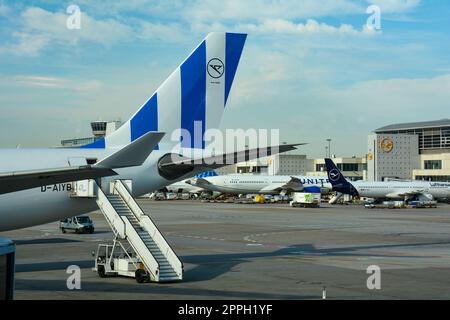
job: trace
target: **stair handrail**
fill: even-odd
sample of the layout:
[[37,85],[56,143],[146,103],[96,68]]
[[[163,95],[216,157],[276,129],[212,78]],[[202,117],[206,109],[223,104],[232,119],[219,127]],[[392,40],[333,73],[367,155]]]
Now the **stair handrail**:
[[156,225],[148,215],[146,215],[142,209],[132,196],[129,190],[124,183],[120,180],[115,180],[113,191],[120,195],[127,205],[131,211],[139,221],[141,225],[150,235],[175,271],[180,279],[182,278],[183,269],[183,265],[181,261]]
[[134,228],[129,220],[126,216],[121,216],[126,226],[128,243],[129,242],[133,249],[138,255],[148,272],[150,272],[153,277],[154,281],[159,281],[159,265],[155,258],[146,245],[144,241]]
[[123,220],[120,215],[118,215],[116,211],[112,205],[109,200],[101,189],[102,188],[98,188],[97,203],[99,207],[104,214],[108,223],[113,231],[115,235],[122,239],[126,239],[126,230],[125,224]]
[[171,247],[167,242],[163,236],[155,226],[151,219],[147,216],[143,216],[141,219],[141,224],[143,228],[149,232],[152,228],[159,232],[154,232],[154,235],[152,237],[154,241],[159,247],[161,252],[165,257],[176,273],[179,279],[182,279],[183,271],[183,265],[179,258]]

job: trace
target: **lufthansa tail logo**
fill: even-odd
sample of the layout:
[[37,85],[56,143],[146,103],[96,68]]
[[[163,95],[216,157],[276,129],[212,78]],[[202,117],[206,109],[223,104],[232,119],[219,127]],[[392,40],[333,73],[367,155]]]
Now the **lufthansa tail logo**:
[[207,71],[209,75],[213,78],[217,79],[221,77],[223,77],[222,76],[224,72],[224,66],[223,62],[219,59],[218,58],[214,58],[210,60],[207,65]]
[[333,169],[329,172],[329,176],[330,180],[335,181],[339,180],[340,176],[340,174],[338,170],[337,169]]

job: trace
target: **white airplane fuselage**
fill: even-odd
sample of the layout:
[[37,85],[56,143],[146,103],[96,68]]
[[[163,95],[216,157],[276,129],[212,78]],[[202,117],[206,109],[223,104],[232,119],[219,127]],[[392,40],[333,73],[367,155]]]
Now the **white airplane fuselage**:
[[450,183],[416,181],[407,181],[376,182],[356,181],[358,182],[351,182],[358,192],[359,196],[370,198],[381,198],[404,199],[405,195],[417,193],[432,195],[434,199],[446,199],[450,198]]
[[[53,185],[4,194],[0,194],[0,231],[15,229],[51,222],[64,218],[90,212],[98,209],[95,198],[71,198],[68,190],[70,183],[61,184]],[[48,168],[68,167],[68,159],[77,157],[101,159],[117,150],[99,149],[70,149],[56,148],[54,149],[0,149],[0,167],[3,171],[10,172]],[[159,158],[168,152],[154,150],[142,166],[114,170],[120,175],[101,178],[101,187],[105,192],[109,187],[109,181],[119,179],[133,179],[132,194],[136,197],[163,187],[171,183],[159,175],[157,165]],[[193,171],[188,175],[191,176],[197,172]],[[183,176],[179,179],[187,178]]]
[[167,186],[166,189],[170,192],[177,193],[182,192],[193,193],[191,194],[198,193],[204,191],[204,189],[199,187],[194,186],[185,182],[189,179],[178,182],[176,182]]
[[[273,190],[288,182],[293,178],[290,176],[286,176],[278,175],[280,176],[258,175],[228,175],[226,176],[218,176],[203,178],[209,182],[209,184],[205,185],[205,188],[211,191],[215,191],[224,193],[245,194],[279,194],[281,190]],[[326,177],[314,177],[294,176],[300,179],[305,187],[312,187],[312,186],[330,190],[333,188]]]

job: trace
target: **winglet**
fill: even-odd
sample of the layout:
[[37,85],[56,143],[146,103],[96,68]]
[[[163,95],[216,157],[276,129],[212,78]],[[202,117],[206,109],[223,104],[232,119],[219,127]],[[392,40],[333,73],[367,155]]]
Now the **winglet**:
[[92,167],[101,168],[108,168],[113,169],[118,168],[138,166],[142,165],[151,153],[161,140],[165,134],[160,132],[148,132],[118,151],[98,162]]

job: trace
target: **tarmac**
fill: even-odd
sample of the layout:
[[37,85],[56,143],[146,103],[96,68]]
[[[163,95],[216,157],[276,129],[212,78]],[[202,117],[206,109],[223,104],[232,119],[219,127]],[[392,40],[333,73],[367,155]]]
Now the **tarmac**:
[[[435,209],[367,209],[359,205],[324,205],[320,208],[292,208],[285,204],[258,204],[204,203],[190,200],[156,201],[140,199],[139,203],[155,222],[183,263],[185,272],[183,281],[163,284],[153,283],[138,284],[133,278],[119,277],[101,278],[91,270],[95,261],[91,254],[100,243],[111,242],[114,237],[101,213],[96,211],[90,215],[94,221],[96,230],[94,234],[61,233],[58,222],[19,230],[0,233],[16,243],[16,266],[15,299],[253,299],[321,299],[325,289],[327,299],[450,299],[450,205],[441,204]],[[71,264],[81,267],[81,290],[68,290],[66,283],[69,275],[66,271]],[[366,270],[372,265],[380,268],[380,289],[369,289],[366,282],[373,283],[373,275]]]

